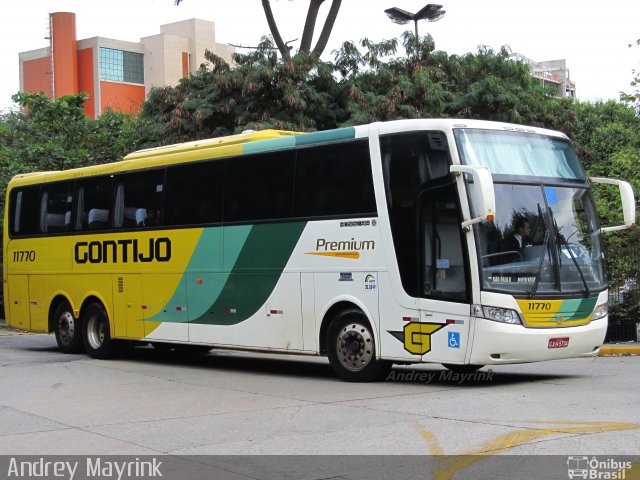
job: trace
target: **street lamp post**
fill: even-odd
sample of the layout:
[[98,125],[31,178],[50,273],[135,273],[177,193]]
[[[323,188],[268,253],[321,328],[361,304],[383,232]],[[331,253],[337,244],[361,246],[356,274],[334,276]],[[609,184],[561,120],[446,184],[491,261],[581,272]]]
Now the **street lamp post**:
[[428,4],[415,14],[399,8],[395,7],[385,10],[385,12],[390,19],[395,23],[403,25],[413,20],[415,25],[415,35],[418,36],[418,21],[423,19],[432,22],[439,20],[445,15],[446,11],[442,10],[442,5]]

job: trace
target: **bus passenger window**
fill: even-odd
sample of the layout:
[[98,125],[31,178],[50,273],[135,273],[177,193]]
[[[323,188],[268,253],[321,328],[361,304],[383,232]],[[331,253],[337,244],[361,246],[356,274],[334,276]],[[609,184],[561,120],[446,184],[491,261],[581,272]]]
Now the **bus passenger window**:
[[231,222],[286,219],[291,217],[292,209],[294,158],[294,152],[287,150],[231,158],[227,160],[227,177],[223,218],[225,222]]
[[111,214],[112,178],[107,176],[78,181],[76,204],[76,213],[75,230],[103,230],[108,228]]
[[340,215],[370,215],[376,213],[376,208],[368,144],[366,139],[325,145],[313,146],[299,149],[297,153],[296,165],[294,217],[310,217]]
[[39,231],[40,190],[39,187],[28,187],[26,188],[15,189],[11,192],[10,201],[10,231],[13,236],[23,236],[35,234]]
[[40,215],[40,233],[57,233],[70,230],[72,204],[73,184],[70,182],[61,182],[59,183],[45,184],[42,188]]
[[114,210],[114,218],[113,222],[114,228],[131,228],[154,227],[162,225],[161,207],[164,188],[163,182],[164,178],[164,170],[153,170],[120,175],[116,179]]
[[164,225],[194,225],[218,223],[222,221],[222,207],[225,170],[225,162],[221,160],[200,161],[167,168],[166,183]]

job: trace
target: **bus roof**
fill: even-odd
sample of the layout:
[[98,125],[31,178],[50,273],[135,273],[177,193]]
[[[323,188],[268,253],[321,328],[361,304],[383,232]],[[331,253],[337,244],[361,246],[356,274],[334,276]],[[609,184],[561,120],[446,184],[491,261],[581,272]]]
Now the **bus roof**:
[[488,121],[460,119],[404,119],[309,133],[269,129],[260,131],[249,131],[239,134],[140,150],[129,154],[119,161],[61,171],[52,171],[18,174],[9,182],[13,186],[24,185],[93,175],[110,174],[171,164],[263,152],[350,139],[367,136],[370,128],[375,127],[380,135],[404,131],[427,129],[475,128],[497,130],[508,130],[535,133],[566,138],[563,133],[534,127]]
[[268,129],[260,131],[248,131],[238,134],[215,138],[198,140],[189,142],[145,149],[133,152],[124,157],[123,160],[138,160],[151,157],[155,157],[184,152],[191,152],[201,150],[207,150],[226,146],[242,144],[250,142],[287,137],[298,134],[298,132]]

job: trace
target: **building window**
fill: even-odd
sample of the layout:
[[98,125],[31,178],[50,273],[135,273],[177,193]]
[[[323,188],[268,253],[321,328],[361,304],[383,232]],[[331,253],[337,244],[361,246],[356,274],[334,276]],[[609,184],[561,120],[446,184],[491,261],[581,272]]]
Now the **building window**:
[[103,80],[125,82],[129,83],[144,84],[144,71],[143,54],[101,47],[99,48],[100,63],[100,79]]

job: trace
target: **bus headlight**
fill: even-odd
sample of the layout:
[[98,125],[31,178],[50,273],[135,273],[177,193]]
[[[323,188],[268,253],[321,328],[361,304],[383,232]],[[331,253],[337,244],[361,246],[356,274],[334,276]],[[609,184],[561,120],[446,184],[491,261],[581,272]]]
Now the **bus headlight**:
[[483,306],[484,317],[491,320],[503,323],[518,325],[522,324],[519,314],[515,310],[503,308],[494,307],[490,306]]
[[594,310],[592,316],[592,320],[596,320],[600,319],[604,317],[608,314],[608,304],[606,301],[605,303],[598,305]]

